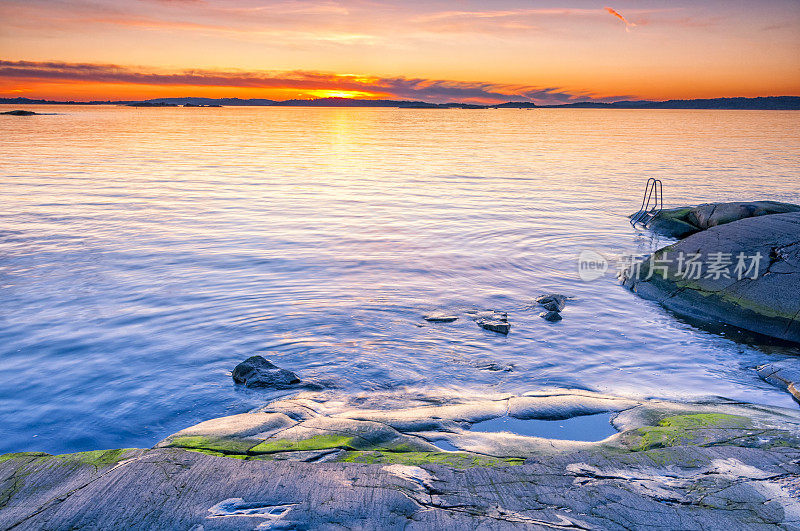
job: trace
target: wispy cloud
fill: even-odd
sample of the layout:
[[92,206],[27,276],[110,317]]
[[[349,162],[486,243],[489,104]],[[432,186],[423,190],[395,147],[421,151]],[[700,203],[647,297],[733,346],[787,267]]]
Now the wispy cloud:
[[605,7],[605,10],[610,14],[616,17],[622,21],[625,25],[626,31],[630,31],[631,28],[636,26],[636,24],[629,22],[626,18],[613,8],[609,7]]
[[481,82],[471,82],[422,78],[366,76],[309,71],[268,72],[198,70],[166,71],[107,64],[19,61],[0,60],[0,77],[22,81],[36,81],[148,85],[154,86],[219,87],[310,90],[347,91],[371,94],[375,97],[386,97],[440,102],[453,100],[494,102],[507,101],[532,101],[543,104],[577,101],[606,101],[619,98],[599,97],[589,92],[568,90],[563,88]]
[[[523,33],[531,31],[558,33],[569,27],[566,21],[571,20],[580,28],[581,20],[598,19],[607,15],[607,11],[624,20],[623,16],[610,8],[529,8],[442,10],[422,9],[420,5],[411,6],[395,1],[376,3],[353,0],[308,2],[298,0],[246,2],[221,2],[210,0],[143,0],[138,2],[100,3],[83,0],[7,0],[0,3],[0,16],[6,15],[8,26],[27,30],[74,31],[92,31],[92,27],[111,25],[136,29],[174,31],[203,34],[216,34],[230,38],[250,40],[254,37],[277,37],[291,41],[337,41],[336,35],[359,34],[365,39],[379,40],[390,35],[395,39],[414,36],[419,32],[430,34],[453,34],[464,33],[489,34],[501,37],[510,33]],[[649,8],[629,10],[643,20],[654,15],[660,24],[660,15],[680,8]],[[160,4],[156,10],[152,4]]]

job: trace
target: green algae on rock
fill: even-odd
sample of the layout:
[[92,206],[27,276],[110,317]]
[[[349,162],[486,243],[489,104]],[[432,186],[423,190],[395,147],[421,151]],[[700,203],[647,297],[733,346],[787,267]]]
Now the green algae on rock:
[[[652,400],[635,400],[584,391],[556,389],[522,396],[455,396],[437,405],[411,399],[402,407],[386,409],[365,409],[333,395],[307,393],[294,398],[274,401],[260,411],[202,423],[167,438],[157,446],[197,450],[247,458],[270,455],[274,458],[313,461],[323,458],[327,461],[391,458],[393,462],[416,460],[425,455],[444,456],[460,453],[470,458],[523,459],[536,455],[576,451],[592,451],[602,448],[625,452],[680,445],[754,444],[764,446],[770,440],[778,444],[793,444],[795,434],[784,426],[800,431],[799,415],[768,414],[757,408],[724,403],[707,406]],[[470,425],[500,418],[551,420],[597,414],[610,411],[618,433],[596,442],[550,439],[515,433],[472,431]],[[274,416],[288,419],[294,411],[295,418],[276,430],[255,434]],[[455,452],[442,452],[432,441],[445,441]],[[304,416],[295,416],[298,410],[303,410]],[[392,404],[393,398],[387,395],[386,402]],[[753,442],[754,437],[764,440]]]
[[717,226],[748,218],[767,215],[800,212],[800,206],[792,204],[773,201],[754,201],[750,202],[709,203],[691,207],[689,206],[663,210],[658,213],[649,224],[650,230],[659,234],[675,238],[684,238],[692,234]]
[[[579,390],[549,389],[518,396],[502,395],[392,393],[353,397],[309,393],[270,403],[259,411],[208,421],[174,434],[151,450],[117,450],[54,456],[33,452],[0,456],[0,528],[54,529],[102,526],[106,528],[170,528],[215,530],[253,528],[331,529],[335,528],[642,529],[658,525],[665,528],[786,529],[800,522],[797,486],[800,482],[800,411],[728,402],[689,403],[625,398]],[[620,433],[598,442],[561,441],[506,433],[471,433],[468,426],[483,419],[503,417],[553,419],[594,413],[608,411]],[[459,450],[445,452],[429,443],[444,437]]]
[[[742,429],[751,426],[750,420],[745,416],[714,413],[696,413],[698,414],[679,415],[664,418],[657,426],[647,426],[639,428],[633,435],[640,437],[633,447],[634,451],[640,451],[671,446],[692,445],[701,445],[716,441],[720,434],[718,430],[733,429],[738,437]],[[709,430],[716,430],[710,434]]]
[[313,436],[308,439],[293,441],[292,440],[280,439],[273,441],[265,441],[249,449],[248,453],[257,454],[266,454],[282,452],[304,451],[334,449],[338,449],[353,450],[358,446],[356,437],[340,435],[328,434]]

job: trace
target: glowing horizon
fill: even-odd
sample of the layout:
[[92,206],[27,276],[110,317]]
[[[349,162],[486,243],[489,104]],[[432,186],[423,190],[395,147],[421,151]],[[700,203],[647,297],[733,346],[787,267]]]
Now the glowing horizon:
[[0,3],[4,26],[0,39],[0,97],[24,97],[57,100],[125,100],[186,96],[256,98],[279,100],[327,97],[492,103],[503,101],[532,101],[538,103],[632,99],[660,100],[722,97],[800,95],[800,4],[791,0],[774,0],[732,7],[725,2],[560,2],[498,0],[489,7],[477,0],[368,2],[364,0],[315,1],[217,0],[80,0],[67,3],[56,0],[10,0]]

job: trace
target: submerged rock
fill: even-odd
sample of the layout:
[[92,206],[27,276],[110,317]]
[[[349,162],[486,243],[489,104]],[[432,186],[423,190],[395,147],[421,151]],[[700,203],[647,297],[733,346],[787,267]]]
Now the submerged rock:
[[760,334],[800,343],[800,212],[753,217],[710,228],[662,249],[621,275],[623,284],[641,297],[657,301],[667,308],[679,314],[713,323],[725,323]]
[[41,113],[32,112],[34,111],[22,110],[11,110],[13,111],[8,111],[0,113],[0,114],[4,115],[21,116],[29,116],[38,115]]
[[431,313],[424,315],[423,319],[429,322],[447,323],[456,321],[459,317],[457,316],[443,312],[431,312]]
[[470,314],[475,320],[482,319],[486,319],[507,320],[508,316],[506,312],[502,312],[493,310],[470,310],[465,313]]
[[685,207],[663,210],[654,217],[649,226],[652,231],[669,237],[682,238],[709,228],[752,217],[793,212],[800,212],[800,206],[792,204],[773,201],[755,201],[751,202],[707,203],[692,207]]
[[252,356],[235,367],[232,373],[233,380],[250,388],[257,387],[268,387],[276,389],[285,389],[294,387],[302,381],[292,372],[281,368],[273,364],[261,356]]
[[541,318],[551,322],[555,322],[559,321],[563,319],[559,312],[555,311],[546,311],[548,312],[543,312],[539,314]]
[[479,370],[484,370],[496,372],[509,372],[513,371],[514,365],[512,364],[501,364],[487,361],[483,362],[478,361],[473,366]]

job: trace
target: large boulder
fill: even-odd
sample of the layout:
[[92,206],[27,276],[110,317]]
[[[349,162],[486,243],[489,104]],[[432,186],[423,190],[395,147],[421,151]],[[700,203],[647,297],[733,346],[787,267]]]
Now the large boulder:
[[639,264],[622,273],[621,278],[625,286],[644,298],[655,300],[676,313],[716,323],[725,323],[765,335],[800,343],[800,212],[748,218],[712,227],[658,251]]
[[663,210],[654,217],[649,226],[652,231],[669,237],[682,238],[709,228],[752,217],[767,215],[800,212],[800,206],[792,204],[773,201],[754,201],[750,202],[709,203],[691,207],[685,207]]

